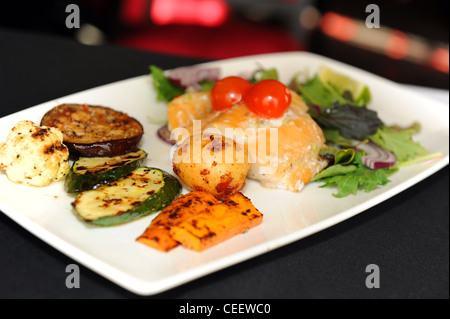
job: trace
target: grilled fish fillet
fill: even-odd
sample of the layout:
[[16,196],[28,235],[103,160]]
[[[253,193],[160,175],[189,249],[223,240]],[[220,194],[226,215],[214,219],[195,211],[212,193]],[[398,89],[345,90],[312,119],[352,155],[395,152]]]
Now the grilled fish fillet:
[[308,182],[323,169],[327,166],[328,162],[319,156],[320,149],[324,148],[325,140],[322,131],[318,125],[307,112],[308,107],[298,94],[292,91],[292,101],[289,107],[281,118],[272,120],[260,118],[253,113],[242,102],[225,111],[214,111],[212,107],[209,92],[198,92],[190,93],[177,97],[168,104],[168,113],[169,128],[172,130],[176,128],[186,128],[191,134],[198,133],[199,125],[194,125],[196,119],[201,121],[200,130],[217,132],[244,144],[247,146],[252,165],[247,177],[260,182],[263,187],[281,189],[296,192],[301,191]]

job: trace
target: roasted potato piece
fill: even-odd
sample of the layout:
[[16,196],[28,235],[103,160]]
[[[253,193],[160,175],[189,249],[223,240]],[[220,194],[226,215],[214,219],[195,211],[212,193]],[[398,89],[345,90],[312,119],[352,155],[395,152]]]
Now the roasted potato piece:
[[173,154],[173,170],[184,183],[189,188],[194,191],[205,191],[210,193],[220,200],[225,199],[234,194],[240,192],[245,185],[246,181],[246,177],[251,165],[248,159],[248,153],[245,146],[236,142],[232,139],[221,135],[203,134],[194,134],[184,140]]

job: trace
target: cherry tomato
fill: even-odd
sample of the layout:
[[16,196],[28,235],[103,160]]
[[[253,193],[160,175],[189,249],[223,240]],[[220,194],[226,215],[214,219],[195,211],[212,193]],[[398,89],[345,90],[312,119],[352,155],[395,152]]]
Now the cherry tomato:
[[211,94],[211,99],[214,110],[221,111],[229,108],[235,104],[241,103],[244,93],[251,87],[251,83],[243,78],[236,76],[230,76],[222,79],[216,82],[212,89]]
[[249,109],[258,116],[260,117],[269,119],[281,117],[290,104],[292,98],[289,89],[282,83],[276,80],[269,79],[267,80],[263,80],[253,85],[244,95],[244,102]]

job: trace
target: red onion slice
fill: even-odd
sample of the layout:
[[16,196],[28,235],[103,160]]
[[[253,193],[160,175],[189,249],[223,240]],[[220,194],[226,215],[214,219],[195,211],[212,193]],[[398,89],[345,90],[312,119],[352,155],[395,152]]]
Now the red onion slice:
[[395,165],[397,160],[395,155],[381,147],[372,142],[369,142],[364,144],[359,145],[358,148],[364,150],[366,153],[366,155],[362,156],[362,161],[364,165],[372,169],[387,168],[391,167]]
[[192,88],[195,90],[200,90],[199,82],[206,80],[210,80],[217,81],[220,77],[221,70],[217,67],[212,67],[208,68],[204,67],[182,67],[171,70],[167,73],[167,77],[173,82],[185,88]]
[[176,141],[170,139],[171,132],[169,130],[167,125],[165,125],[158,129],[157,134],[160,139],[165,142],[171,145],[175,145],[176,143]]

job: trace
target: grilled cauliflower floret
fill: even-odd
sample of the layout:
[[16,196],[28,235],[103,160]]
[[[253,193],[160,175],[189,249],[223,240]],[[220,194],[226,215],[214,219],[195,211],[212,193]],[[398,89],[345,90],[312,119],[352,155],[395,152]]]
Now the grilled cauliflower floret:
[[63,135],[58,129],[44,126],[39,126],[31,121],[20,121],[10,131],[5,142],[0,143],[0,170],[5,170],[7,176],[11,181],[27,185],[38,186],[45,186],[49,184],[53,181],[61,180],[66,176],[70,169],[69,158],[69,152],[66,146],[62,143],[63,139]]

